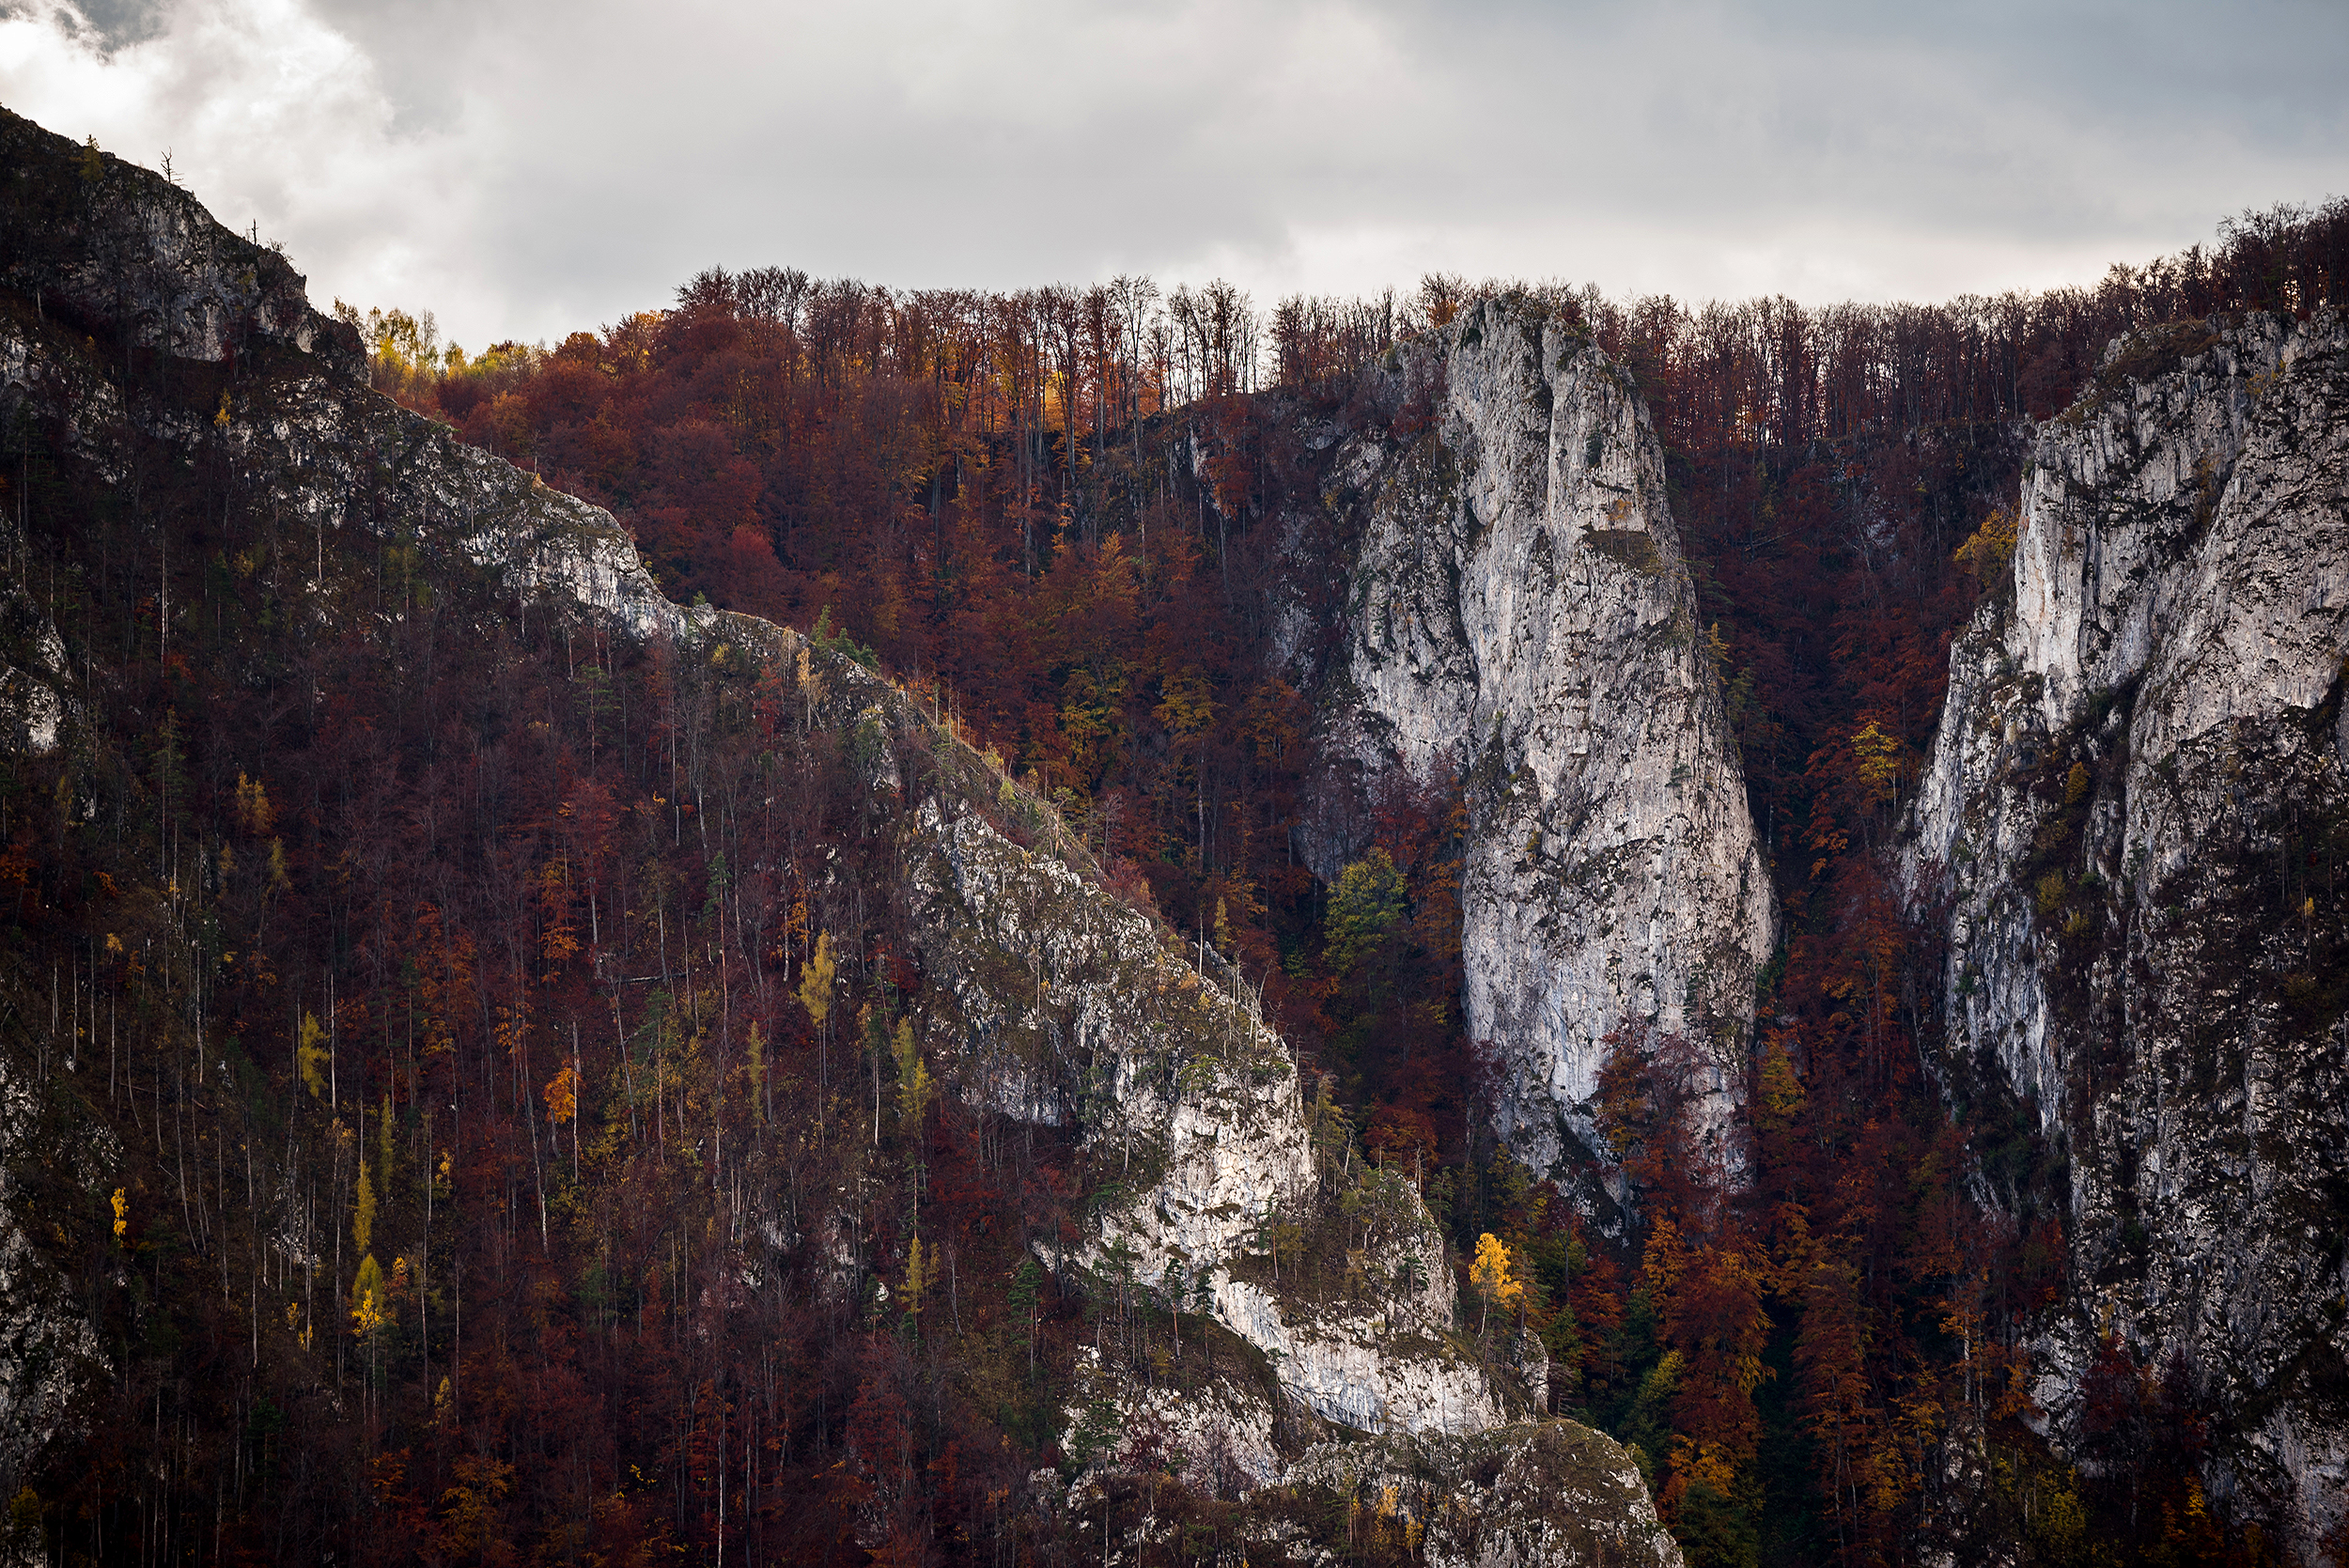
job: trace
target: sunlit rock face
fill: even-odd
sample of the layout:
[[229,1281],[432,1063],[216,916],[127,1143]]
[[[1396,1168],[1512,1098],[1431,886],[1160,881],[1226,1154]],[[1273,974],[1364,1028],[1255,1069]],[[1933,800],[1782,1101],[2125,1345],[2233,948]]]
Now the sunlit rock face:
[[1336,667],[1326,684],[1322,728],[1329,780],[1309,852],[1326,877],[1361,847],[1355,800],[1386,769],[1454,770],[1464,780],[1471,827],[1461,886],[1467,1025],[1507,1066],[1495,1121],[1507,1146],[1540,1171],[1562,1171],[1596,1150],[1592,1107],[1607,1035],[1629,1022],[1686,1033],[1705,1047],[1714,1067],[1708,1114],[1719,1132],[1739,1091],[1756,974],[1773,949],[1775,909],[1705,633],[1667,500],[1661,451],[1636,387],[1577,327],[1531,303],[1507,297],[1478,303],[1405,353],[1397,373],[1426,384],[1434,417],[1418,436],[1355,436],[1333,458],[1332,493],[1365,516]]
[[2301,324],[2269,316],[2157,329],[2117,341],[2082,400],[2040,429],[2023,489],[2013,566],[1952,650],[1949,700],[1915,814],[1908,869],[1922,908],[1947,910],[1950,1080],[2014,1096],[2067,1164],[2071,1288],[2039,1336],[2034,1395],[2058,1438],[2093,1464],[2099,1439],[2083,1418],[2081,1376],[2104,1331],[2177,1377],[2217,1420],[2206,1480],[2316,1540],[2340,1521],[2349,1467],[2349,907],[2341,872],[2349,842],[2349,722],[2341,710],[2349,636],[2349,329],[2330,312]]

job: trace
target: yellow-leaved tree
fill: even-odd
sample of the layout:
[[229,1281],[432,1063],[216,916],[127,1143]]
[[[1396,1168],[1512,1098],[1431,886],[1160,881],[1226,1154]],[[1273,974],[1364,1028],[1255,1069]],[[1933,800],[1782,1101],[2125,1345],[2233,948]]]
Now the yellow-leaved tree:
[[[827,1046],[827,1026],[836,969],[828,934],[819,933],[814,954],[804,962],[797,995],[817,1029],[820,1052]],[[819,1128],[828,1114],[824,1094],[819,1094],[817,1111]]]
[[[1488,1232],[1480,1235],[1470,1273],[1470,1282],[1484,1299],[1486,1317],[1495,1303],[1506,1308],[1522,1302],[1524,1284],[1512,1276],[1510,1255],[1505,1246]],[[1480,1316],[1480,1334],[1484,1331],[1485,1318]]]
[[1343,975],[1387,936],[1405,915],[1406,879],[1384,846],[1373,846],[1363,858],[1346,866],[1330,893],[1325,924],[1325,959],[1332,976]]
[[305,1012],[300,1023],[297,1060],[301,1079],[314,1098],[323,1096],[327,1089],[326,1076],[320,1069],[328,1058],[328,1049],[322,1043],[327,1033],[312,1014]]
[[1873,718],[1850,737],[1857,775],[1866,787],[1870,800],[1888,804],[1896,800],[1900,786],[1912,770],[1912,759],[1907,745],[1897,736],[1885,734]]
[[917,1234],[910,1242],[905,1290],[906,1311],[910,1316],[917,1316],[922,1309],[922,1295],[934,1281],[937,1268],[934,1250],[926,1253]]
[[275,820],[275,809],[268,799],[263,784],[240,771],[234,793],[234,810],[237,820],[245,832],[257,838],[268,835]]
[[1773,1134],[1785,1132],[1808,1097],[1784,1039],[1774,1031],[1767,1038],[1759,1074],[1760,1085],[1755,1120],[1763,1131]]
[[363,1159],[359,1162],[353,1225],[355,1247],[364,1256],[369,1247],[376,1208],[376,1198],[369,1173],[367,1162]]
[[836,967],[828,934],[819,934],[815,953],[803,967],[798,996],[812,1020],[821,1031],[828,1018]]
[[352,1291],[353,1335],[363,1339],[370,1338],[387,1321],[385,1287],[381,1268],[371,1254],[366,1254],[360,1265]]
[[927,1073],[910,1020],[901,1017],[895,1028],[893,1043],[893,1054],[898,1067],[901,1114],[910,1122],[918,1125],[935,1090],[934,1081]]
[[1986,516],[1979,530],[1954,551],[1953,561],[1971,569],[1984,588],[1995,589],[2008,577],[2019,536],[2019,519],[2015,511],[2000,506]]

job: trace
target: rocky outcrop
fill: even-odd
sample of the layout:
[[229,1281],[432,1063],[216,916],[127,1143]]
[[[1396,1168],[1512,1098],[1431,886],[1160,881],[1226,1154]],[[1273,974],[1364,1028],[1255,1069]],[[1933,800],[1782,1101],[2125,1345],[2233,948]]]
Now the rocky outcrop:
[[[1508,1067],[1496,1122],[1507,1146],[1540,1171],[1557,1171],[1597,1149],[1591,1110],[1606,1036],[1629,1021],[1691,1035],[1713,1054],[1712,1123],[1719,1127],[1740,1084],[1756,974],[1774,945],[1774,905],[1695,597],[1667,502],[1661,452],[1635,386],[1575,324],[1525,299],[1504,297],[1472,304],[1442,331],[1407,349],[1402,373],[1430,383],[1437,417],[1418,438],[1354,436],[1333,457],[1331,490],[1366,515],[1321,727],[1334,797],[1399,766],[1420,775],[1454,768],[1465,783],[1471,824],[1461,884],[1466,1010],[1470,1034],[1495,1047]],[[1316,869],[1329,877],[1358,847],[1345,800],[1325,800]]]
[[1455,1568],[1515,1568],[1538,1564],[1564,1568],[1610,1564],[1677,1568],[1682,1555],[1658,1520],[1630,1453],[1606,1436],[1563,1421],[1511,1426],[1467,1437],[1392,1437],[1315,1447],[1286,1471],[1282,1485],[1299,1492],[1334,1493],[1366,1530],[1387,1532],[1428,1564]]
[[354,331],[311,308],[302,278],[278,250],[223,229],[193,194],[91,146],[78,147],[0,108],[0,286],[32,299],[38,314],[86,331],[101,331],[119,348],[153,350],[179,359],[219,364],[275,349],[306,353],[343,375],[365,375],[365,352]]
[[[54,751],[59,743],[66,721],[66,654],[53,619],[39,609],[19,581],[9,581],[0,573],[0,752],[38,756]],[[7,520],[0,520],[0,558],[21,557],[21,540]]]
[[2034,1397],[2053,1436],[2093,1467],[2110,1439],[2083,1421],[2082,1373],[2107,1335],[2140,1363],[2179,1376],[2215,1422],[2206,1479],[2216,1493],[2278,1516],[2309,1543],[2338,1524],[2349,1483],[2349,1186],[2339,1171],[2349,1132],[2349,325],[2329,312],[2304,323],[2259,316],[2145,331],[2117,342],[2081,401],[2040,429],[2025,482],[2012,567],[1952,650],[1949,702],[1915,812],[1908,868],[1921,900],[1951,909],[1946,1001],[1952,1079],[2014,1093],[2066,1160],[2072,1286],[2037,1338]]
[[1071,1484],[1048,1469],[1032,1478],[1037,1507],[1101,1541],[1114,1520],[1123,1559],[1149,1556],[1181,1534],[1237,1545],[1249,1560],[1327,1562],[1345,1560],[1406,1561],[1455,1568],[1679,1568],[1683,1555],[1659,1520],[1630,1452],[1605,1436],[1567,1420],[1514,1423],[1466,1436],[1398,1435],[1313,1445],[1286,1467],[1226,1495],[1239,1501],[1208,1526],[1161,1514],[1155,1492],[1162,1463],[1187,1452],[1183,1433],[1208,1433],[1230,1475],[1247,1472],[1228,1457],[1236,1407],[1214,1402],[1159,1402],[1177,1414],[1138,1424],[1124,1463],[1089,1465]]
[[[959,790],[966,806],[926,802],[904,850],[925,966],[954,1004],[932,1013],[930,1035],[954,1041],[949,1079],[969,1098],[1033,1122],[1076,1128],[1102,1182],[1092,1202],[1097,1229],[1050,1260],[1092,1274],[1105,1290],[1140,1287],[1165,1301],[1205,1310],[1269,1359],[1286,1394],[1319,1419],[1356,1430],[1475,1431],[1502,1420],[1509,1396],[1491,1389],[1470,1347],[1454,1334],[1455,1283],[1440,1238],[1408,1181],[1353,1160],[1335,1174],[1317,1168],[1296,1063],[1232,971],[1080,874],[1055,817],[995,773],[977,772]],[[1345,1290],[1330,1297],[1301,1260],[1345,1253]],[[1038,841],[1023,847],[975,804],[992,794]]]
[[[1233,1498],[1278,1482],[1286,1466],[1277,1433],[1282,1423],[1275,1394],[1244,1370],[1225,1366],[1219,1374],[1165,1381],[1140,1381],[1105,1363],[1097,1348],[1079,1347],[1071,1382],[1072,1401],[1066,1411],[1064,1450],[1080,1465],[1095,1470],[1177,1474],[1208,1497]],[[1205,1361],[1204,1336],[1193,1332],[1191,1363]]]
[[[81,1227],[93,1203],[54,1203],[59,1187],[87,1194],[102,1190],[102,1177],[117,1155],[111,1137],[83,1128],[68,1134],[63,1114],[44,1091],[37,1063],[69,1075],[73,1065],[52,1053],[44,1060],[23,1021],[34,1001],[33,987],[13,965],[0,966],[0,995],[15,1026],[0,1031],[0,1488],[14,1498],[44,1452],[84,1427],[83,1400],[109,1371],[86,1306],[50,1255],[27,1234],[27,1224]],[[39,1192],[27,1193],[23,1172],[39,1172]]]

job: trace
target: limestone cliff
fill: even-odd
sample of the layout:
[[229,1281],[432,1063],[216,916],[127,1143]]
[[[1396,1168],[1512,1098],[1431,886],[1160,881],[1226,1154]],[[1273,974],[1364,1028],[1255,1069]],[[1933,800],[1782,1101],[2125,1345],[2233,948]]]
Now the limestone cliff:
[[[55,750],[65,720],[65,651],[53,620],[37,606],[19,580],[0,581],[0,752],[40,755]],[[0,519],[0,555],[21,560],[23,547],[11,520]]]
[[1694,593],[1668,505],[1661,451],[1634,384],[1578,327],[1520,298],[1483,301],[1403,354],[1399,373],[1431,387],[1435,419],[1417,438],[1354,436],[1333,457],[1332,496],[1365,512],[1338,659],[1327,683],[1322,733],[1332,768],[1316,869],[1330,876],[1355,848],[1343,795],[1397,765],[1423,775],[1446,766],[1464,778],[1471,823],[1461,888],[1467,1020],[1470,1035],[1495,1047],[1507,1067],[1496,1125],[1509,1148],[1541,1171],[1554,1170],[1596,1147],[1591,1109],[1606,1035],[1630,1021],[1691,1035],[1713,1052],[1712,1121],[1719,1126],[1740,1085],[1756,974],[1774,946],[1774,905]]
[[225,230],[193,194],[92,146],[79,148],[0,109],[0,286],[30,300],[38,316],[70,326],[101,327],[124,347],[195,362],[224,364],[273,351],[303,353],[346,374],[364,374],[365,355],[355,333],[311,308],[301,278],[277,248]]
[[2040,428],[2025,481],[2012,567],[1953,649],[1948,704],[1915,813],[1909,867],[1921,898],[1950,901],[1947,1007],[1951,1079],[2014,1093],[2067,1161],[2072,1287],[2039,1329],[2033,1394],[2055,1437],[2093,1466],[2106,1440],[2083,1427],[2081,1374],[2107,1332],[2146,1367],[2176,1368],[2217,1421],[2206,1481],[2314,1539],[2340,1520],[2349,1467],[2348,1189],[2339,1167],[2349,1140],[2349,908],[2339,869],[2349,842],[2349,326],[2328,312],[2304,323],[2261,316],[2155,329],[2117,341],[2079,403]]
[[70,1079],[88,1063],[42,1056],[23,1021],[37,1001],[18,973],[0,973],[0,990],[14,1026],[0,1030],[0,1485],[13,1498],[47,1448],[83,1426],[79,1400],[111,1370],[70,1282],[40,1244],[27,1231],[78,1218],[73,1203],[57,1202],[60,1187],[100,1191],[116,1159],[111,1139],[76,1125],[67,1096],[51,1094],[49,1073]]
[[[1099,1228],[1057,1260],[1089,1272],[1104,1289],[1135,1288],[1213,1315],[1269,1359],[1286,1394],[1321,1420],[1357,1430],[1478,1431],[1547,1391],[1495,1390],[1455,1326],[1455,1281],[1440,1239],[1408,1182],[1354,1160],[1316,1159],[1296,1062],[1228,969],[1085,878],[1049,812],[999,778],[978,773],[972,796],[987,789],[1038,825],[1039,844],[1024,849],[972,803],[957,809],[927,804],[905,848],[926,964],[954,1001],[933,1017],[934,1032],[958,1041],[951,1079],[965,1095],[1026,1120],[1078,1128],[1104,1182],[1092,1201]],[[1307,1258],[1342,1258],[1338,1291]]]
[[1359,1444],[1317,1446],[1289,1468],[1283,1484],[1292,1489],[1332,1491],[1370,1520],[1416,1545],[1431,1568],[1502,1568],[1536,1564],[1678,1568],[1682,1554],[1657,1518],[1630,1454],[1610,1438],[1571,1421],[1505,1428],[1462,1439],[1393,1437]]

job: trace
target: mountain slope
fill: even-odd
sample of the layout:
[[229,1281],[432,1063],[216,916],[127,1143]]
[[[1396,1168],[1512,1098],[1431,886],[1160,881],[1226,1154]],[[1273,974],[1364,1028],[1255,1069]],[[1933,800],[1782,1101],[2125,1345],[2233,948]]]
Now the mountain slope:
[[[0,833],[8,846],[8,1071],[44,1130],[11,1143],[10,1295],[39,1268],[63,1281],[18,1344],[86,1363],[75,1386],[8,1384],[15,1528],[98,1558],[164,1553],[198,1529],[266,1558],[646,1555],[686,1548],[812,1560],[888,1549],[1021,1550],[1101,1528],[1102,1514],[1029,1509],[1048,1458],[1105,1487],[1141,1467],[1189,1483],[1127,1516],[1137,1531],[1177,1503],[1239,1540],[1315,1541],[1331,1483],[1313,1471],[1247,1505],[1226,1494],[1348,1427],[1421,1433],[1439,1447],[1547,1401],[1540,1361],[1465,1331],[1444,1248],[1410,1183],[1365,1162],[1228,966],[1112,893],[1054,814],[848,643],[663,598],[615,522],[358,384],[347,334],[309,313],[284,261],[226,237],[160,179],[8,119],[0,373],[20,519],[6,689],[15,705]],[[1234,1410],[1254,1436],[1232,1469],[1227,1427],[1130,1431],[1171,1400]],[[41,1028],[33,1000],[43,970],[70,1001]],[[1621,1450],[1585,1434],[1594,1465],[1628,1475]],[[1641,1497],[1616,1537],[1655,1534]]]

